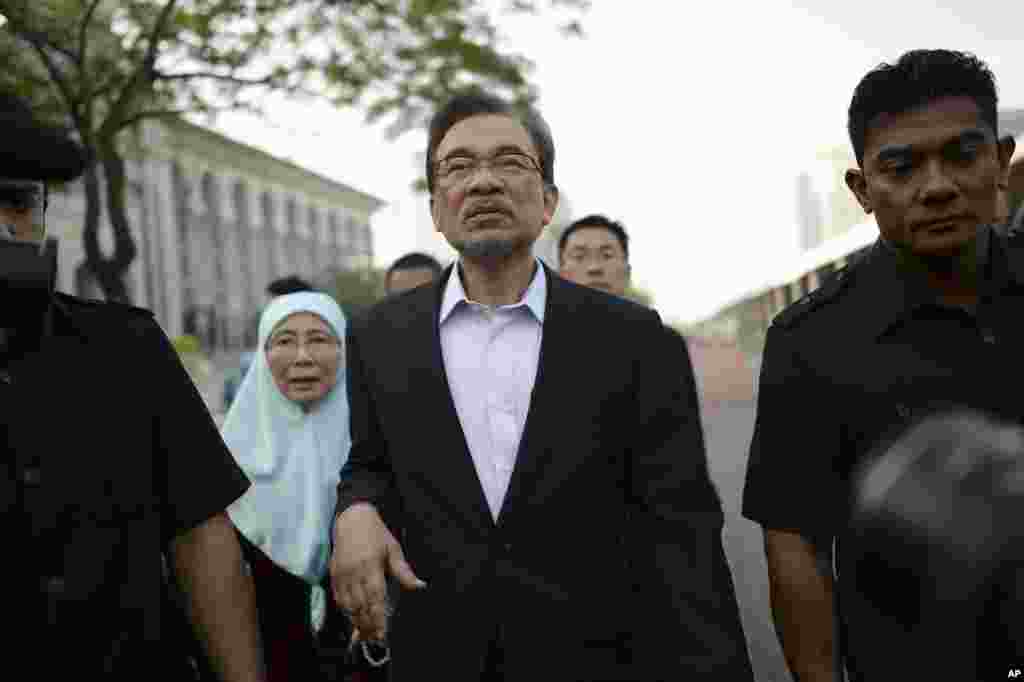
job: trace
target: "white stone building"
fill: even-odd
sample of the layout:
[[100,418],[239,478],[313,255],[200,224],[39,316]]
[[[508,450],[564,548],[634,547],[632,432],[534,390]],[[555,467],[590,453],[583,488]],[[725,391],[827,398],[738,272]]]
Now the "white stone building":
[[[255,322],[265,301],[265,286],[275,278],[293,274],[315,282],[329,281],[332,270],[370,267],[374,256],[370,218],[384,203],[379,199],[191,123],[177,122],[146,125],[137,137],[136,152],[129,153],[127,211],[139,253],[128,274],[128,286],[134,304],[152,309],[166,332],[173,337],[183,333],[195,333],[209,348],[237,348],[254,344]],[[83,296],[100,297],[97,289],[84,273],[82,235],[85,200],[80,180],[52,197],[48,220],[49,235],[58,239],[58,289]],[[113,245],[109,228],[101,228],[101,246]]]

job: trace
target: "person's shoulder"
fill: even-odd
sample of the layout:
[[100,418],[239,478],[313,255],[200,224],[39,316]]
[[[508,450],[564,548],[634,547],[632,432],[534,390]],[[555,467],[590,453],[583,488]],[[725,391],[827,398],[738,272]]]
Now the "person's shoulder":
[[1005,242],[1007,247],[1013,253],[1014,257],[1020,258],[1024,257],[1024,222],[1012,225],[1005,231]]
[[61,292],[56,292],[54,296],[56,301],[66,309],[71,312],[87,314],[104,314],[123,315],[131,317],[153,318],[154,312],[148,309],[124,303],[82,298]]
[[347,322],[353,330],[368,330],[380,327],[389,332],[396,325],[404,324],[413,317],[424,312],[436,313],[439,294],[438,289],[439,284],[435,282],[386,297],[352,315]]
[[805,295],[784,309],[773,318],[770,328],[779,331],[794,332],[812,328],[818,323],[825,323],[826,313],[834,310],[843,303],[864,267],[864,258],[858,258],[835,271],[818,287]]
[[150,328],[158,326],[151,310],[124,303],[103,301],[78,297],[57,291],[54,295],[54,303],[61,311],[75,322],[91,328],[111,329],[113,325],[129,325],[135,328]]
[[613,318],[621,321],[626,320],[647,321],[659,319],[656,312],[652,309],[636,302],[601,290],[574,283],[549,270],[549,296],[553,295],[572,306],[575,313],[587,313],[603,318]]

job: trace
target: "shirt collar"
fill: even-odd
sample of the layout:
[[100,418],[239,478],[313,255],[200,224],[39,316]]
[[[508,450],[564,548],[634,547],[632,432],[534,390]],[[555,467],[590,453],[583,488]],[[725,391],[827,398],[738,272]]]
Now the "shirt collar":
[[[872,299],[869,308],[874,321],[869,327],[875,337],[881,336],[894,325],[905,320],[918,309],[924,306],[941,304],[922,273],[902,263],[899,252],[880,238],[874,245],[867,257],[868,277],[872,283],[870,287]],[[994,266],[1000,261],[1001,253],[992,253],[998,250],[998,241],[992,238],[992,226],[984,225],[979,228],[976,245],[979,282],[982,291],[1000,291],[1005,285],[1005,270]]]
[[[523,296],[517,303],[498,307],[497,310],[507,310],[525,306],[541,324],[543,324],[547,297],[547,278],[543,264],[536,259],[535,272],[530,284]],[[443,324],[460,304],[470,304],[475,303],[467,297],[461,278],[461,262],[457,262],[451,269],[445,287],[439,314],[439,323]]]

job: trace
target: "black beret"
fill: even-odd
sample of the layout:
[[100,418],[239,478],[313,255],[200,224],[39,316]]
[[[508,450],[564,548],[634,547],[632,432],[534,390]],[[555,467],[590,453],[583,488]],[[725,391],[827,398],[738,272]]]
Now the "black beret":
[[0,93],[0,129],[3,133],[4,141],[0,148],[0,178],[22,180],[34,180],[48,182],[66,182],[77,178],[87,165],[88,157],[84,149],[60,129],[38,122],[27,104],[20,99],[8,94]]

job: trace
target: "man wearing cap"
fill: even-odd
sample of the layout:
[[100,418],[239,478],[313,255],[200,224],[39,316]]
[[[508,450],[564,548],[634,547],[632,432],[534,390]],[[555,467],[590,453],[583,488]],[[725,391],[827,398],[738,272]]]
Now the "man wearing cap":
[[35,122],[29,109],[17,99],[0,95],[0,123],[5,135],[0,153],[0,391],[0,519],[10,543],[6,563],[16,578],[8,584],[16,594],[6,621],[15,625],[7,639],[5,666],[31,669],[25,679],[184,680],[195,678],[184,649],[177,651],[167,626],[174,611],[166,597],[165,575],[178,575],[189,614],[214,669],[223,680],[264,680],[250,581],[245,577],[235,535],[223,510],[250,485],[223,444],[213,422],[168,341],[149,312],[124,305],[90,302],[52,291],[54,264],[42,254],[48,182],[71,181],[88,163],[80,147],[64,136]]

